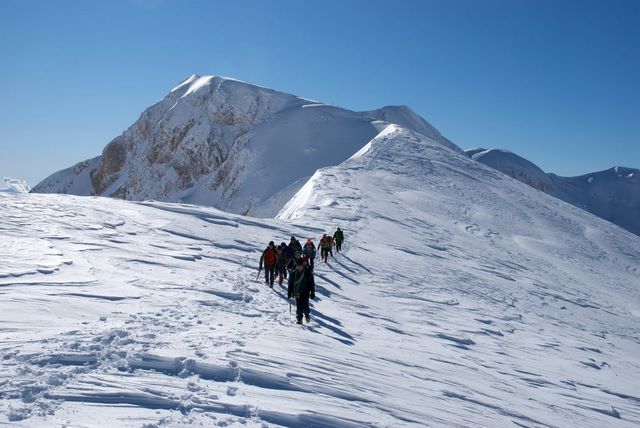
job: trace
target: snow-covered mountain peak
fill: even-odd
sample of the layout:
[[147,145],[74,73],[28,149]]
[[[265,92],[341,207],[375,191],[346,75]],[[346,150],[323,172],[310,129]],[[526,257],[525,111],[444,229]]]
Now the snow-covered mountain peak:
[[[214,91],[219,89],[221,85],[231,86],[237,88],[247,89],[257,91],[261,90],[281,94],[288,97],[293,97],[292,95],[277,91],[268,88],[253,84],[237,79],[229,77],[217,75],[199,75],[193,74],[184,80],[170,91],[170,93],[176,93],[182,98],[204,89],[204,92],[212,93]],[[229,88],[226,88],[229,93]]]
[[106,146],[101,156],[56,173],[37,185],[33,191],[109,196],[132,200],[152,199],[173,202],[185,202],[216,207],[227,211],[272,217],[308,177],[319,168],[339,164],[367,143],[388,123],[394,123],[423,134],[459,153],[459,148],[445,138],[433,127],[406,106],[390,106],[367,112],[357,112],[321,103],[226,77],[192,75],[176,86],[161,100],[144,111],[132,126]]

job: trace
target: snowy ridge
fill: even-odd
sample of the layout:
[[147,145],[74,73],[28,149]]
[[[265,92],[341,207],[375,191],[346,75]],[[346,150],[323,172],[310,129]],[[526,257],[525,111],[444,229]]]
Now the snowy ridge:
[[[640,421],[639,378],[640,238],[581,210],[509,178],[422,135],[397,126],[388,126],[344,163],[317,171],[273,220],[261,220],[188,205],[52,195],[0,195],[0,219],[9,241],[0,241],[0,324],[0,345],[4,357],[0,373],[0,412],[14,427],[90,423],[128,426],[267,425],[296,427],[501,426],[559,427],[636,426]],[[268,289],[256,277],[257,263],[265,242],[317,236],[341,226],[347,235],[343,253],[316,268],[317,289],[310,325],[293,326],[283,288]]]
[[92,195],[91,174],[100,164],[100,156],[84,161],[78,163],[72,167],[59,171],[51,175],[44,181],[35,186],[31,191],[35,193],[54,193],[71,194],[81,196],[88,196]]
[[405,106],[396,107],[390,106],[369,112],[355,112],[224,77],[192,75],[175,87],[159,102],[148,108],[132,126],[106,146],[101,156],[52,175],[34,188],[32,192],[108,196],[131,200],[158,200],[170,202],[184,202],[216,207],[230,212],[274,216],[283,205],[276,205],[297,189],[293,184],[311,175],[319,168],[340,163],[376,135],[382,126],[394,122],[426,135],[455,150],[461,151],[429,124]]
[[[354,157],[339,166],[318,171],[279,214],[278,218],[321,223],[327,217],[358,238],[349,248],[349,258],[365,262],[374,275],[357,278],[362,294],[352,299],[381,327],[377,332],[394,331],[398,334],[385,340],[395,346],[372,360],[403,361],[405,367],[419,367],[413,374],[425,382],[407,386],[412,396],[432,409],[420,419],[425,425],[468,426],[506,426],[510,423],[527,426],[631,426],[640,420],[640,397],[632,391],[638,380],[638,335],[640,260],[640,239],[563,202],[507,178],[482,165],[447,151],[442,146],[407,130],[391,126]],[[383,316],[395,322],[379,324]],[[371,362],[371,371],[384,370]]]
[[640,236],[640,170],[631,168],[617,167],[576,177],[562,177],[551,173],[547,174],[531,162],[509,151],[496,149],[472,149],[464,152],[470,157],[507,175],[546,193],[550,194],[626,229]]

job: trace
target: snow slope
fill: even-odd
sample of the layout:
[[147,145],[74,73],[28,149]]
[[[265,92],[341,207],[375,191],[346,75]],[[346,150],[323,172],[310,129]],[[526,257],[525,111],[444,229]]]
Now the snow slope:
[[[203,425],[323,427],[474,426],[580,427],[637,426],[640,421],[640,289],[640,238],[557,199],[529,187],[417,133],[391,125],[344,163],[317,171],[273,220],[259,220],[201,207],[156,202],[138,203],[102,198],[81,198],[63,195],[0,195],[1,226],[8,240],[0,241],[0,345],[3,357],[0,384],[0,421],[12,426],[186,426]],[[255,278],[260,251],[268,240],[284,241],[291,235],[316,237],[341,225],[346,235],[345,251],[316,269],[318,299],[313,304],[311,325],[294,326],[282,287],[271,291]]]
[[231,212],[274,216],[288,197],[298,189],[293,184],[312,175],[318,168],[340,163],[365,144],[385,126],[381,121],[397,123],[426,135],[457,151],[461,150],[406,106],[389,106],[369,112],[355,112],[224,77],[193,75],[176,87],[161,101],[148,108],[132,126],[106,146],[101,156],[56,173],[39,183],[32,192],[111,196],[129,200],[155,200],[190,203],[216,207]]
[[472,149],[464,152],[471,158],[498,170],[509,176],[585,210],[626,229],[640,236],[640,170],[631,168],[617,167],[576,177],[563,177],[550,173],[544,173],[539,167],[527,160],[509,151],[496,149]]
[[25,181],[8,177],[4,177],[0,182],[0,192],[13,193],[28,193],[30,190],[30,188]]

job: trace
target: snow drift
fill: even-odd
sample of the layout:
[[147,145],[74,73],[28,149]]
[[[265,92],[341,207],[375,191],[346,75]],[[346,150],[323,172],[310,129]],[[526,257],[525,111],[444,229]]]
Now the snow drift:
[[[639,376],[640,238],[584,211],[523,184],[418,133],[390,125],[342,164],[318,170],[296,193],[274,220],[261,220],[188,205],[55,195],[0,195],[0,216],[7,239],[0,241],[0,344],[4,354],[0,374],[0,414],[13,426],[37,426],[99,424],[114,426],[266,425],[295,427],[500,426],[558,427],[563,426],[636,426],[640,421]],[[255,277],[259,255],[267,241],[320,236],[340,226],[346,233],[344,251],[316,268],[317,290],[310,325],[294,326],[282,288],[270,289]]]

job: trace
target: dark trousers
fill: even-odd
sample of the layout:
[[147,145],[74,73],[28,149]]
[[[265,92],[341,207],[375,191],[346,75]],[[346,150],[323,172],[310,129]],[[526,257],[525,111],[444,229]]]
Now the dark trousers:
[[283,263],[279,264],[277,264],[275,270],[275,275],[278,276],[283,276],[284,279],[288,278],[287,277],[287,272],[286,265]]
[[275,272],[275,265],[265,265],[265,280],[267,284],[272,285],[274,284]]
[[303,314],[305,317],[309,317],[310,311],[309,303],[310,293],[302,293],[299,298],[296,298],[296,316],[298,321],[302,320]]
[[321,257],[325,263],[328,257],[329,251],[329,249],[328,248],[321,248]]
[[336,246],[337,252],[340,252],[341,250],[342,241],[340,241],[336,240]]

